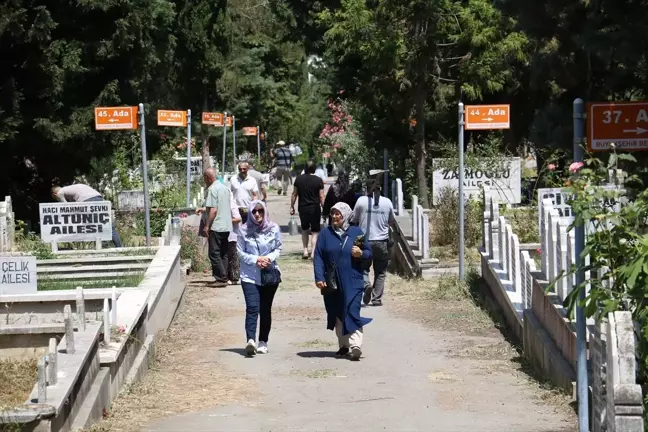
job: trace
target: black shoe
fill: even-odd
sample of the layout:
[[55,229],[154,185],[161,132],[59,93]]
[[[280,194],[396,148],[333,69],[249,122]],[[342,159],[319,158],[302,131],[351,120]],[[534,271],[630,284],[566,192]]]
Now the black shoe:
[[372,302],[372,306],[383,306],[382,301],[378,300],[380,301],[374,301]]
[[335,354],[336,357],[342,357],[346,356],[349,352],[350,351],[349,348],[345,347],[343,347],[339,349]]
[[363,300],[362,298],[364,304],[367,305],[370,303],[373,289],[374,288],[370,285],[366,287],[365,288],[363,296]]

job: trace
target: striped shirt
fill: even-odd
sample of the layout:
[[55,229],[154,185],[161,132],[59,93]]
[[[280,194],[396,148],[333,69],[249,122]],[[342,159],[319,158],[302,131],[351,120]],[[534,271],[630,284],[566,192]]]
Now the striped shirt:
[[280,147],[274,151],[277,167],[290,167],[292,162],[292,154],[287,147]]

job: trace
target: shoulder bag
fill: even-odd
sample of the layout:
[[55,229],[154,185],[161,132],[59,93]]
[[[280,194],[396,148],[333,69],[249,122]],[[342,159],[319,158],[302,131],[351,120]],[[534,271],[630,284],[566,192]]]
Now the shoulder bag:
[[[271,263],[271,266],[267,268],[261,269],[261,286],[270,286],[279,285],[282,281],[281,277],[281,273],[274,263]],[[255,241],[257,245],[258,252],[260,255],[260,247],[256,236],[254,236]]]
[[344,250],[348,237],[345,232],[344,236],[344,240],[340,251],[337,255],[336,260],[328,263],[326,270],[325,280],[326,284],[325,288],[321,290],[321,294],[324,295],[331,294],[339,290],[338,281],[337,263],[340,257]]

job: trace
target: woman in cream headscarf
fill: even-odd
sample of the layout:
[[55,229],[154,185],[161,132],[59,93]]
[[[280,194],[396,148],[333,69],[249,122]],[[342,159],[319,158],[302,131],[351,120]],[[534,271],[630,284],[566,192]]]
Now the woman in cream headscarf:
[[352,210],[346,203],[341,202],[332,206],[330,213],[331,224],[320,233],[314,253],[314,271],[316,285],[322,292],[327,313],[327,328],[331,330],[335,329],[338,338],[339,348],[335,356],[343,356],[350,354],[351,360],[360,360],[364,326],[372,320],[360,317],[361,300],[363,292],[363,276],[362,261],[371,258],[371,250],[368,242],[363,240],[363,231],[358,227],[350,225]]

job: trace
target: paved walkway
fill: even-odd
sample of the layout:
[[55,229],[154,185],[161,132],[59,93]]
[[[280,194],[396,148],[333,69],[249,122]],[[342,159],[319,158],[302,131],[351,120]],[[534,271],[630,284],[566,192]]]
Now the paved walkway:
[[[312,265],[300,259],[301,250],[300,237],[284,235],[285,250],[281,263],[284,281],[275,299],[273,326],[269,343],[270,354],[244,358],[244,300],[239,286],[213,291],[210,302],[222,319],[206,334],[235,334],[239,338],[233,345],[211,350],[195,362],[208,362],[245,381],[252,391],[244,393],[248,399],[198,411],[160,419],[148,424],[143,430],[160,432],[181,431],[379,431],[516,431],[572,431],[573,419],[543,403],[533,388],[511,373],[491,370],[480,366],[481,359],[468,360],[450,354],[449,336],[399,315],[396,308],[391,306],[388,291],[383,308],[363,308],[363,314],[375,319],[365,330],[364,358],[359,362],[333,358],[337,345],[334,333],[325,329],[325,313],[321,296],[313,284]],[[289,197],[278,197],[274,193],[268,198],[272,219],[285,226],[288,222]],[[468,336],[465,341],[468,345],[477,343]]]

